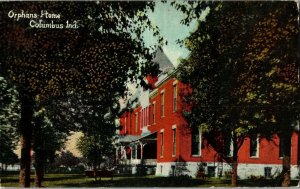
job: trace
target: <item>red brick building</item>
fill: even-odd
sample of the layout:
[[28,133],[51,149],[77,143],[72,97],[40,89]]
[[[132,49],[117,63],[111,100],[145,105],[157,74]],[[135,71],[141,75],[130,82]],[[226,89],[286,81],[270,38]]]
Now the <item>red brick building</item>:
[[[140,88],[128,101],[128,107],[123,109],[122,114],[119,119],[120,123],[119,140],[118,140],[116,156],[118,165],[123,166],[124,171],[126,170],[132,173],[136,173],[142,165],[148,173],[154,173],[159,176],[166,176],[180,174],[187,174],[195,177],[200,168],[206,175],[213,176],[223,176],[230,173],[231,167],[219,157],[218,153],[211,147],[207,143],[202,136],[201,130],[192,130],[188,125],[182,115],[181,111],[182,105],[180,92],[185,88],[183,84],[174,78],[173,74],[175,70],[172,64],[162,51],[158,50],[154,61],[159,62],[161,74],[156,78],[147,78],[147,82],[155,88],[147,90]],[[238,174],[240,178],[246,178],[252,175],[270,177],[280,173],[282,162],[279,137],[275,135],[272,141],[257,137],[246,138],[242,146],[239,151],[238,158],[239,163],[238,168]],[[291,139],[292,143],[291,172],[292,179],[298,176],[297,162],[298,160],[298,136],[295,131]]]

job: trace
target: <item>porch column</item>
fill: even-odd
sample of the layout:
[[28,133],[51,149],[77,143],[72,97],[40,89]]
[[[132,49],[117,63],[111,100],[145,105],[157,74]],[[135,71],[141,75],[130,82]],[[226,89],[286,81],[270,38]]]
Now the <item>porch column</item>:
[[141,151],[140,150],[141,162],[143,158],[143,146],[142,142],[139,142]]
[[130,150],[130,162],[132,159],[132,148],[133,147],[129,146]]
[[124,158],[124,146],[121,146],[120,149],[120,159],[123,160]]
[[143,157],[143,150],[144,146],[148,143],[139,142],[141,149],[141,154],[140,152],[141,158],[141,162],[144,158]]
[[119,147],[116,147],[116,152],[115,150],[116,156],[116,163],[117,165],[119,160],[118,151]]
[[138,151],[137,145],[135,144],[134,143],[135,149],[135,159],[138,159],[137,153]]

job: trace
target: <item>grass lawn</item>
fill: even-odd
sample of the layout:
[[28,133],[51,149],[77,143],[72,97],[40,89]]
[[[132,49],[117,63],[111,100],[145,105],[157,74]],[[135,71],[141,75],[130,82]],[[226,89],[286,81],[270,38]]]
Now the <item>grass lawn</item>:
[[[230,187],[230,180],[214,178],[209,178],[204,180],[198,179],[191,179],[184,177],[175,178],[169,177],[164,177],[146,176],[142,177],[130,176],[115,176],[112,181],[110,178],[104,178],[100,181],[96,181],[92,178],[86,178],[84,174],[46,174],[44,179],[43,186],[48,187],[213,187]],[[1,174],[1,187],[18,187],[18,174]],[[260,186],[264,187],[269,186],[276,186],[274,180],[267,180],[257,180],[253,181],[247,180],[243,180],[239,181],[240,186],[247,186],[251,187],[255,186],[259,187]],[[32,175],[32,182],[31,186],[35,186],[33,181],[34,175]],[[293,186],[297,185],[296,181],[292,181]]]

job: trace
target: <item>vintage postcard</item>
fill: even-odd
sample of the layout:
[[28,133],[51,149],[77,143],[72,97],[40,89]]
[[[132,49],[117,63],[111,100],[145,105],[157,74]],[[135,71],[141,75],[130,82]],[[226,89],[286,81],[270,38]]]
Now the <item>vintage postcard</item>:
[[299,20],[299,1],[0,1],[0,109],[1,187],[203,187],[254,187],[299,186],[300,141],[299,136],[300,104],[299,59],[300,55]]

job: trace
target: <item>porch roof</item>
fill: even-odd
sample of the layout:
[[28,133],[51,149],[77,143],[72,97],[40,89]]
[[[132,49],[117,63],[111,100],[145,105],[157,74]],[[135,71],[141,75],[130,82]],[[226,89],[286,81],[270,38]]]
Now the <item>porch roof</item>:
[[157,139],[157,134],[156,136],[157,131],[155,131],[155,132],[147,134],[147,135],[142,136],[139,138],[134,141],[156,141]]
[[135,141],[140,138],[140,136],[134,135],[127,135],[123,136],[120,136],[119,141],[121,143],[130,143],[134,141]]

